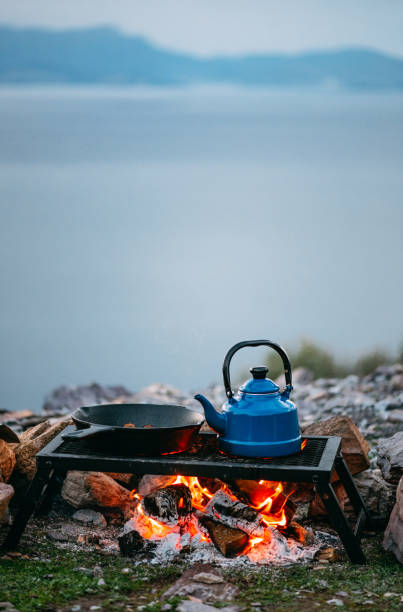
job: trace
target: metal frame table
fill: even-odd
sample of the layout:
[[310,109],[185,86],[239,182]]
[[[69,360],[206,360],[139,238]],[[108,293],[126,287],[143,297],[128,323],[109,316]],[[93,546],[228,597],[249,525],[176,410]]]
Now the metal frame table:
[[[78,440],[63,440],[63,434],[75,426],[71,426],[55,438],[37,454],[37,472],[27,491],[24,501],[1,548],[8,550],[16,547],[30,517],[38,507],[49,509],[53,498],[68,470],[112,472],[140,474],[180,474],[186,476],[215,477],[224,480],[240,479],[311,483],[322,500],[334,528],[337,532],[352,563],[365,563],[365,557],[360,544],[362,528],[371,524],[371,518],[340,451],[341,438],[336,436],[305,437],[306,445],[300,453],[288,457],[263,459],[234,457],[223,454],[218,450],[216,434],[200,433],[195,444],[189,451],[161,456],[121,456],[117,453],[112,455],[94,450]],[[334,469],[346,491],[356,515],[356,524],[351,526],[340,505],[330,481]]]

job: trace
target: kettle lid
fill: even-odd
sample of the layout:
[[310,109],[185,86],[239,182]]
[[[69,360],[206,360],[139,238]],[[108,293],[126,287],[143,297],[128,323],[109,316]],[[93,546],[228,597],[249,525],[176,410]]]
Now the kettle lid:
[[242,385],[239,390],[244,393],[263,394],[275,393],[279,391],[279,386],[271,380],[265,377],[269,371],[266,366],[258,366],[250,369],[253,378],[249,380]]

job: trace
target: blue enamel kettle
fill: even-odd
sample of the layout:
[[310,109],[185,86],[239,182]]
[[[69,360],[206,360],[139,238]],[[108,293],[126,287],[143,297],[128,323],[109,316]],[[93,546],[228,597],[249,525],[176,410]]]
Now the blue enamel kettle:
[[[223,363],[223,377],[227,400],[223,406],[222,412],[218,412],[206,397],[200,394],[194,396],[203,406],[207,422],[219,435],[219,447],[224,453],[248,457],[276,457],[289,455],[299,452],[301,448],[301,438],[296,407],[289,397],[292,388],[292,378],[291,367],[287,354],[281,346],[268,340],[253,340],[236,343],[227,353]],[[242,385],[235,396],[231,388],[230,375],[230,362],[236,352],[245,347],[256,347],[263,345],[275,350],[280,356],[284,366],[286,385],[283,391],[271,380],[266,377],[268,369],[265,365],[249,369],[253,377]]]

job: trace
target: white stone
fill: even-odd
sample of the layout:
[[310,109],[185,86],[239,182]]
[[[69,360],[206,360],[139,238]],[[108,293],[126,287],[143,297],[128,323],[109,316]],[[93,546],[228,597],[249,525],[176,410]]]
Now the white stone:
[[200,582],[208,584],[214,584],[223,583],[224,581],[223,577],[219,575],[211,573],[206,572],[202,572],[193,576],[193,581]]
[[72,516],[73,519],[84,524],[88,525],[92,525],[102,527],[107,527],[107,522],[105,518],[101,513],[91,509],[78,509]]

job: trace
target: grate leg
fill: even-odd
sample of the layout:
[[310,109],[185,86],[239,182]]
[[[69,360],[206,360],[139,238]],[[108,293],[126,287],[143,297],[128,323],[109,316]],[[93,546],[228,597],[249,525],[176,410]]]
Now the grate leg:
[[336,495],[330,483],[325,483],[317,481],[315,484],[315,488],[322,500],[327,511],[334,528],[337,532],[352,563],[365,564],[366,562],[365,556],[361,548],[360,541],[353,531],[350,524],[340,506]]
[[38,468],[37,472],[27,491],[20,510],[13,523],[1,548],[4,550],[13,550],[18,544],[28,521],[35,509],[40,499],[42,492],[47,488],[51,475],[53,471],[52,467],[47,466]]
[[50,478],[48,485],[40,498],[40,500],[35,509],[35,516],[41,516],[46,515],[50,512],[55,497],[60,491],[64,480],[66,475],[66,471],[54,470]]
[[335,465],[336,471],[339,477],[342,484],[345,489],[357,516],[363,511],[368,515],[368,511],[366,507],[365,503],[360,494],[358,490],[350,472],[342,455],[338,455],[335,461]]

